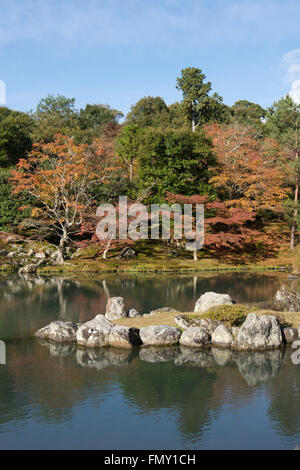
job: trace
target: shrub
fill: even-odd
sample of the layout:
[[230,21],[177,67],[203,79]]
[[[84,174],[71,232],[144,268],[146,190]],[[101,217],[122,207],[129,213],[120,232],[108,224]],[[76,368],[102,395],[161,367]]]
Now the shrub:
[[220,321],[228,326],[240,326],[246,319],[247,315],[251,312],[255,310],[255,308],[251,307],[241,304],[233,304],[231,305],[224,305],[213,307],[203,314],[206,318],[211,318],[211,319]]

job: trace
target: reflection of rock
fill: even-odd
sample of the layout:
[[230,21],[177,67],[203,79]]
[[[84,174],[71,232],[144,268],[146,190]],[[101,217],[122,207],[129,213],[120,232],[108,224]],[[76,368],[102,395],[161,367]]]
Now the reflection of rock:
[[49,349],[51,356],[61,357],[65,357],[75,355],[76,351],[76,344],[65,343],[60,343],[44,340],[42,339],[38,339],[39,344]]
[[104,369],[111,366],[126,366],[130,364],[135,355],[131,350],[125,350],[127,349],[120,350],[113,348],[92,349],[78,348],[76,354],[77,363],[83,367],[94,368],[100,370]]
[[101,347],[108,346],[109,342],[109,334],[110,330],[106,328],[100,328],[96,329],[90,328],[84,324],[80,326],[77,332],[77,343],[80,345],[92,348],[95,347]]
[[244,350],[269,349],[280,347],[283,343],[283,339],[281,330],[278,321],[275,316],[268,315],[258,316],[254,313],[249,313],[246,320],[241,327],[238,335],[235,341],[234,346],[235,348]]
[[282,330],[284,341],[286,344],[290,344],[294,342],[294,341],[298,339],[298,330],[295,328],[285,328]]
[[118,319],[119,318],[126,317],[126,314],[123,297],[112,297],[107,301],[106,311],[105,315],[107,319],[112,320]]
[[155,325],[157,326],[142,327],[140,330],[140,335],[143,345],[167,345],[178,344],[181,333],[177,328],[165,325]]
[[212,335],[212,344],[216,346],[225,347],[226,349],[226,347],[230,348],[233,342],[233,336],[230,330],[224,325],[219,325],[215,330],[213,334]]
[[139,354],[140,359],[147,362],[153,363],[166,362],[171,361],[176,359],[180,352],[178,347],[176,346],[161,347],[157,346],[147,346],[149,347],[144,347],[140,349]]
[[59,342],[76,342],[76,335],[78,328],[77,323],[69,322],[55,321],[42,328],[35,333],[36,336],[40,338],[50,339]]
[[213,292],[206,292],[205,294],[201,295],[201,297],[196,302],[194,311],[197,312],[204,312],[211,308],[216,306],[223,305],[232,304],[233,302],[231,296],[227,294],[221,294]]
[[180,328],[185,329],[189,327],[201,327],[206,329],[209,333],[210,334],[212,334],[217,327],[220,323],[221,322],[208,318],[196,318],[190,317],[187,315],[177,315],[174,319],[177,324]]
[[180,344],[185,346],[192,347],[202,347],[208,344],[209,343],[211,338],[208,332],[204,328],[200,327],[188,327],[182,334],[180,338]]
[[222,366],[226,365],[231,359],[233,354],[231,350],[229,349],[224,349],[213,347],[212,346],[212,351],[215,362],[219,365]]
[[187,365],[192,365],[204,368],[214,366],[215,364],[214,358],[211,349],[207,348],[203,349],[191,348],[183,346],[180,346],[180,352],[179,356],[175,360],[175,364],[180,366]]
[[282,361],[284,353],[282,350],[275,350],[271,351],[242,352],[235,353],[235,361],[237,365],[240,372],[245,379],[248,385],[255,385],[259,382],[263,382],[277,375],[279,371]]
[[274,299],[274,301],[276,308],[286,311],[300,311],[300,294],[290,287],[283,285],[276,293]]
[[141,341],[138,329],[124,326],[114,326],[109,333],[108,339],[110,346],[117,347],[131,348],[139,346],[141,343]]

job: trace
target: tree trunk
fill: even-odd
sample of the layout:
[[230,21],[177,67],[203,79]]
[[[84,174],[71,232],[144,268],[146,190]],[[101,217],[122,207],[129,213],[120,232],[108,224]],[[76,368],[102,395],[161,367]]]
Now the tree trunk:
[[103,259],[107,259],[107,254],[109,250],[111,243],[111,239],[109,239],[107,244],[104,250],[103,255]]
[[[298,210],[299,209],[295,208],[294,213],[294,219],[292,223],[291,234],[290,249],[293,250],[294,250],[295,246],[295,235],[297,226],[297,222]],[[297,205],[298,204],[299,194],[299,182],[297,177],[295,189],[295,194],[294,201]]]
[[131,157],[130,162],[130,176],[129,174],[130,178],[130,182],[134,181],[133,180],[133,160]]
[[64,255],[65,245],[67,241],[68,238],[66,229],[63,229],[63,231],[58,248],[59,254],[57,258],[57,263],[59,264],[63,264],[64,262]]
[[193,253],[193,257],[194,261],[197,261],[198,257],[197,259],[197,250],[194,250]]

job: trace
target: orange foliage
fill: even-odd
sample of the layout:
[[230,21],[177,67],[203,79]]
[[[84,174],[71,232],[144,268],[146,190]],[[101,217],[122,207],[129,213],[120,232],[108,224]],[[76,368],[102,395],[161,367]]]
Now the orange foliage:
[[280,203],[288,196],[288,189],[284,187],[284,176],[279,166],[282,156],[276,141],[269,139],[262,141],[257,137],[252,129],[238,125],[224,125],[212,124],[206,127],[207,134],[211,137],[219,163],[218,173],[210,179],[228,206],[260,211],[266,209],[277,211],[280,207]]

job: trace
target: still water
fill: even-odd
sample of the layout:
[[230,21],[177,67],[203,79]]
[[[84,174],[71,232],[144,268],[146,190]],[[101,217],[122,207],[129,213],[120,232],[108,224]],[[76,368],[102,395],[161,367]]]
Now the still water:
[[286,283],[286,274],[237,274],[186,276],[107,276],[91,280],[85,279],[39,278],[34,280],[2,279],[0,286],[0,339],[5,341],[7,349],[7,365],[0,365],[0,449],[293,449],[300,446],[300,367],[291,362],[291,349],[261,353],[233,353],[219,349],[193,350],[186,348],[142,348],[139,352],[108,348],[87,351],[72,345],[59,345],[38,340],[31,335],[39,328],[56,319],[84,322],[105,311],[107,296],[122,295],[128,308],[135,308],[141,312],[164,306],[171,306],[184,311],[191,311],[197,298],[206,291],[230,293],[237,302],[258,303],[269,301],[281,284]]

